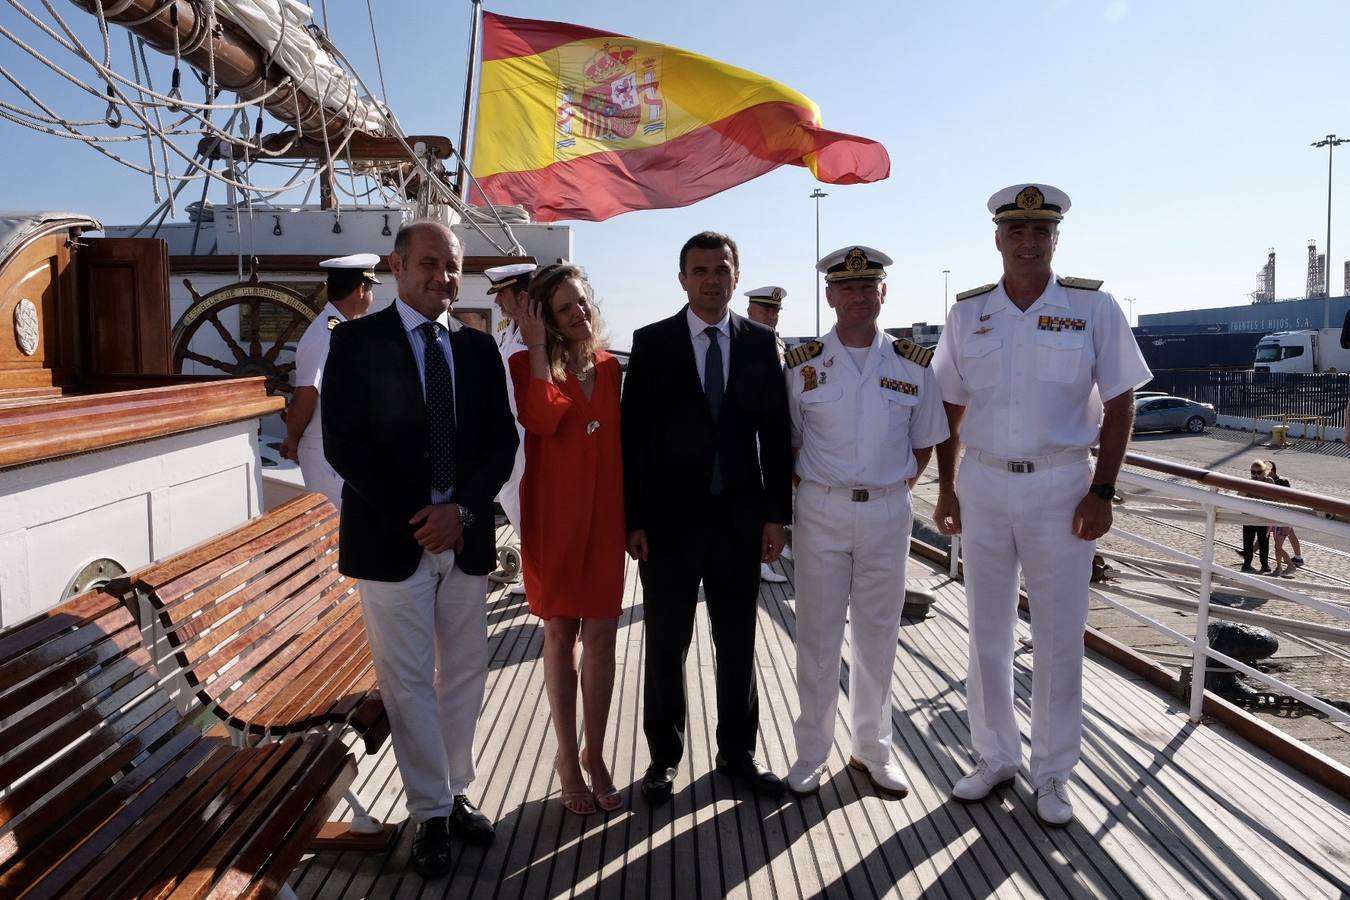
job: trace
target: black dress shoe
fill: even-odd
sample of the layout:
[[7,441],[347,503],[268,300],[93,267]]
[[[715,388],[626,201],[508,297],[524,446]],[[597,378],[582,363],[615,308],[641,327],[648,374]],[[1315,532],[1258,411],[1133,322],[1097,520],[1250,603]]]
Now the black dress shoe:
[[447,819],[443,817],[436,817],[418,823],[412,847],[411,860],[414,869],[423,879],[432,880],[441,878],[448,874],[450,867],[450,840]]
[[493,826],[487,817],[476,808],[468,799],[466,795],[461,794],[454,797],[454,804],[449,820],[449,828],[451,833],[467,843],[483,845],[490,844],[495,834]]
[[745,756],[735,761],[729,762],[719,753],[715,760],[715,768],[737,780],[757,794],[776,798],[784,794],[786,790],[785,783],[751,756]]
[[644,798],[651,805],[660,805],[671,801],[677,768],[653,765],[646,770],[641,786],[641,791]]

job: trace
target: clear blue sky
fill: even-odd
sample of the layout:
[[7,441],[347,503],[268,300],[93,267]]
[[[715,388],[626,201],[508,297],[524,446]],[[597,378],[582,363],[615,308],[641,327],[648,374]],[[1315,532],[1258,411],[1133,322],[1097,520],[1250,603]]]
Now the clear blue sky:
[[[1278,296],[1303,294],[1307,238],[1325,239],[1327,154],[1308,145],[1331,131],[1350,137],[1350,9],[1343,0],[1275,4],[1258,0],[1046,0],[912,3],[863,1],[846,4],[688,0],[679,4],[500,0],[487,7],[503,14],[570,21],[686,48],[784,81],[819,103],[826,127],[879,139],[891,152],[892,177],[875,185],[823,188],[831,195],[821,203],[821,250],[859,242],[894,256],[883,325],[942,320],[944,267],[951,270],[950,293],[995,280],[1000,272],[985,202],[991,192],[1015,181],[1040,179],[1068,191],[1075,204],[1063,227],[1055,268],[1063,274],[1102,278],[1117,297],[1134,297],[1134,314],[1245,303],[1269,247],[1278,251]],[[814,330],[814,202],[807,198],[816,185],[806,169],[787,167],[688,208],[630,213],[603,223],[575,223],[575,247],[604,303],[616,346],[626,346],[632,328],[678,309],[677,251],[687,235],[705,228],[727,231],[739,241],[742,255],[741,291],[770,282],[788,288],[780,332],[806,335]],[[374,0],[390,100],[407,131],[458,135],[469,3]],[[7,173],[4,208],[76,208],[111,222],[139,221],[153,205],[146,180],[80,147],[0,122],[0,159]],[[373,85],[377,79],[364,3],[329,0],[333,36]],[[1337,153],[1331,292],[1340,293],[1343,262],[1350,254],[1350,145]],[[68,98],[48,74],[17,66],[45,98]],[[92,19],[68,4],[57,5],[64,17],[86,29]],[[99,115],[86,105],[57,103],[63,111]],[[18,15],[6,4],[0,22],[18,28]],[[164,58],[155,62],[158,85],[168,79]],[[17,99],[6,84],[0,98]]]

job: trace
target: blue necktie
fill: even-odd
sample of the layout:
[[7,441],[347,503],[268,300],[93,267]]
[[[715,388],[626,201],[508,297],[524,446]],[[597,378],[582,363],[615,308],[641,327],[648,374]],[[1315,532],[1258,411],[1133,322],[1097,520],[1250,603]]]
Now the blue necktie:
[[446,492],[455,481],[455,414],[452,376],[447,360],[438,340],[438,334],[444,327],[435,322],[426,322],[418,326],[424,338],[425,403],[427,408],[428,446],[431,461],[432,487],[437,492]]
[[[715,422],[719,419],[725,388],[723,370],[723,356],[718,338],[719,330],[714,326],[709,326],[703,331],[709,340],[709,346],[705,356],[704,379],[705,396],[711,413]],[[710,491],[713,496],[718,496],[722,493],[723,485],[720,463],[720,441],[714,457],[712,476],[710,482]]]

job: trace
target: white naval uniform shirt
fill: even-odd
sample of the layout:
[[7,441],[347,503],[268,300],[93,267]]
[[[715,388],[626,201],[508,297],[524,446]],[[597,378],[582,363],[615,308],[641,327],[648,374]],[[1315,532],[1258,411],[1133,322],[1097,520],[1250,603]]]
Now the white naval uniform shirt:
[[934,371],[897,355],[890,337],[878,329],[860,372],[833,329],[820,339],[825,348],[816,358],[786,369],[793,446],[800,448],[795,471],[802,479],[834,487],[885,488],[902,483],[917,474],[913,447],[930,447],[948,438],[949,431],[939,388]]
[[[321,391],[322,374],[328,352],[331,335],[330,319],[336,318],[338,323],[345,322],[345,318],[332,303],[326,303],[315,319],[306,329],[297,345],[295,353],[295,387],[311,387]],[[321,408],[317,404],[313,414],[299,442],[310,444],[322,444]]]
[[[508,320],[505,328],[501,330],[497,337],[498,347],[506,373],[509,387],[511,382],[511,371],[509,363],[510,358],[516,353],[529,350],[520,335],[518,324],[513,320]],[[517,403],[514,389],[508,391],[509,406],[514,417],[517,413]],[[523,453],[523,441],[521,447]]]
[[1002,281],[990,292],[958,302],[950,312],[932,363],[946,402],[967,407],[961,430],[963,444],[1004,460],[1047,456],[1063,450],[1090,448],[1098,443],[1103,416],[1102,398],[1110,399],[1146,383],[1152,377],[1121,308],[1109,292],[1062,287],[1053,273],[1042,295],[1023,313],[1007,296]]

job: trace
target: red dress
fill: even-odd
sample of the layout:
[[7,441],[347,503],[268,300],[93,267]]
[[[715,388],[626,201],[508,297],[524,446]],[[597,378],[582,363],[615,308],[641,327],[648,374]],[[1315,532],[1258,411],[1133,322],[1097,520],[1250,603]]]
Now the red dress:
[[613,356],[601,351],[596,357],[592,398],[588,399],[570,372],[562,386],[531,377],[528,352],[517,352],[509,361],[517,402],[518,418],[525,431],[525,467],[521,487],[521,544],[526,592],[531,612],[542,618],[613,618],[621,615],[626,537],[623,501],[620,407],[621,368]]

